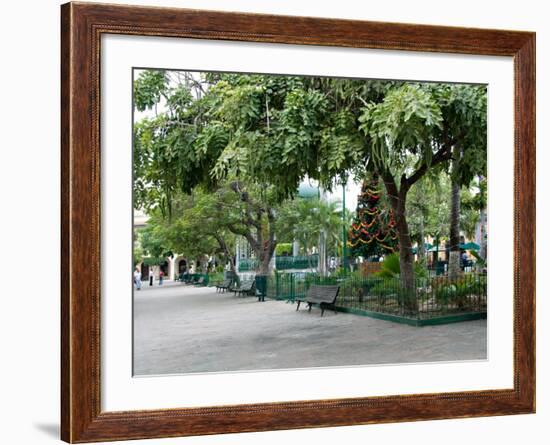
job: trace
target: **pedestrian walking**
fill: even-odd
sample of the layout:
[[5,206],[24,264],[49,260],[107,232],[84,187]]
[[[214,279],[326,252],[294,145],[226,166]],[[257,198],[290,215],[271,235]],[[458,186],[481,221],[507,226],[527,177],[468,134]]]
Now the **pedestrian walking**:
[[164,272],[161,270],[160,269],[159,276],[159,285],[162,285],[163,284]]
[[150,268],[149,271],[149,286],[153,286],[154,277],[154,273],[152,268]]
[[142,282],[141,281],[141,273],[139,269],[139,268],[136,267],[134,273],[134,283],[138,291],[141,289]]

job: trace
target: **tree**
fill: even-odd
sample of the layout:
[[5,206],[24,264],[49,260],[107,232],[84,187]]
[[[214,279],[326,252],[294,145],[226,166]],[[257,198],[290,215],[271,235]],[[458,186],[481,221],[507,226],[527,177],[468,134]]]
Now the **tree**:
[[284,239],[296,241],[305,255],[310,255],[313,247],[317,245],[318,239],[318,232],[314,229],[315,222],[313,216],[318,200],[297,198],[297,199],[286,201],[279,209],[277,221],[277,231],[278,237],[284,237]]
[[430,210],[430,206],[434,204],[430,196],[428,187],[426,187],[428,181],[425,177],[420,180],[412,187],[407,204],[407,212],[409,225],[411,232],[411,238],[417,240],[417,257],[423,268],[426,262],[425,238],[426,234],[426,223]]
[[161,226],[153,224],[150,224],[141,230],[140,235],[140,243],[145,255],[158,259],[162,259],[171,254],[169,246],[169,242],[167,239],[167,234],[165,228]]
[[134,242],[133,243],[133,262],[134,266],[135,266],[142,262],[145,256],[141,243],[139,231],[135,231],[133,235]]
[[258,274],[265,275],[269,273],[269,265],[277,244],[276,233],[276,208],[270,203],[273,202],[268,189],[260,191],[253,185],[248,185],[238,180],[231,180],[225,189],[220,190],[222,196],[220,208],[226,215],[225,227],[234,234],[244,237],[248,242],[258,260]]
[[[452,181],[460,184],[470,179],[477,169],[482,169],[486,162],[484,154],[486,139],[486,88],[482,86],[437,84],[427,85],[415,85],[405,84],[389,92],[382,103],[370,105],[361,117],[362,127],[370,141],[371,159],[374,167],[383,178],[395,215],[400,244],[401,277],[404,287],[412,289],[414,277],[410,236],[406,216],[406,197],[411,187],[431,169],[447,165],[452,158]],[[454,237],[453,242],[458,246]]]
[[166,257],[177,253],[182,254],[189,258],[199,259],[205,265],[207,256],[215,252],[217,247],[215,240],[209,235],[197,231],[201,226],[194,223],[189,217],[192,212],[192,200],[176,198],[175,202],[176,209],[170,219],[158,209],[152,210],[146,227],[140,231],[141,244],[145,252],[151,256],[159,265]]
[[381,256],[398,250],[397,235],[395,228],[395,221],[393,216],[393,212],[385,202],[382,189],[381,189],[378,176],[375,173],[369,180],[365,179],[362,184],[361,192],[358,201],[355,219],[348,232],[348,244],[351,248],[351,254],[354,256],[360,256],[367,258],[374,256]]
[[468,186],[476,175],[486,175],[487,119],[487,94],[485,86],[456,85],[451,88],[440,88],[436,90],[436,96],[441,108],[444,122],[446,122],[448,134],[452,135],[454,142],[452,150],[452,161],[450,167],[450,173],[452,182],[451,193],[451,205],[449,241],[450,241],[449,274],[450,279],[456,279],[460,272],[460,191],[462,186]]
[[283,234],[292,234],[292,236],[306,251],[306,253],[310,253],[313,247],[320,248],[320,240],[322,236],[327,248],[340,242],[340,237],[342,225],[341,208],[341,203],[337,200],[328,202],[320,199],[305,199],[297,198],[285,202],[280,208],[278,215],[277,232]]
[[407,204],[407,215],[412,239],[416,239],[418,244],[417,254],[420,262],[424,262],[426,254],[424,250],[425,239],[428,235],[434,239],[435,249],[433,253],[433,262],[437,262],[439,244],[442,239],[446,239],[449,230],[450,203],[448,197],[450,193],[450,180],[448,176],[442,173],[441,169],[434,169],[425,176],[414,185],[409,193]]
[[157,210],[153,213],[148,230],[163,234],[163,245],[168,245],[172,250],[190,257],[202,258],[205,265],[204,257],[211,254],[222,254],[230,263],[234,271],[235,236],[242,236],[247,240],[259,261],[259,272],[266,274],[277,243],[275,235],[275,209],[268,204],[269,197],[265,196],[263,201],[259,197],[259,192],[253,187],[238,181],[230,181],[214,191],[206,191],[198,187],[189,195],[181,194],[174,197],[170,218]]
[[[155,110],[154,116],[148,115],[134,124],[134,159],[133,163],[134,175],[134,207],[148,211],[157,207],[169,216],[174,198],[180,191],[189,194],[197,185],[201,184],[211,188],[216,186],[210,181],[209,169],[221,150],[228,144],[228,135],[225,127],[209,116],[208,112],[217,98],[214,94],[206,95],[208,84],[204,78],[198,77],[194,73],[147,70],[142,72],[134,82],[134,93],[135,103],[137,111]],[[162,105],[160,113],[157,105]]]
[[[260,262],[260,272],[266,272],[276,244],[274,236],[274,213],[270,203],[257,198],[265,194],[252,195],[242,179],[245,175],[231,175],[234,180],[229,181],[227,172],[216,176],[210,173],[213,167],[223,170],[223,161],[216,163],[223,150],[227,148],[225,155],[234,158],[228,154],[238,143],[240,137],[244,140],[255,140],[246,121],[253,115],[257,88],[252,86],[230,89],[227,81],[218,81],[213,87],[208,79],[187,74],[170,83],[164,71],[144,71],[136,80],[134,86],[136,108],[140,111],[157,107],[162,100],[165,104],[165,110],[153,118],[144,118],[134,126],[134,206],[150,212],[158,209],[170,219],[175,198],[180,193],[191,193],[199,184],[212,191],[220,187],[225,190],[224,199],[232,195],[232,205],[237,205],[239,216],[225,206],[227,215],[231,215],[232,219],[225,227],[234,234],[246,237]],[[188,220],[187,229],[194,227]],[[225,189],[221,182],[227,183]],[[230,131],[233,137],[229,140]]]
[[[457,279],[460,273],[460,204],[460,184],[456,181],[452,181],[451,194],[450,233],[449,237],[450,243],[450,250],[448,266],[448,275],[451,280]],[[453,161],[453,170],[456,169],[461,155],[459,150],[453,150],[457,160]]]
[[179,198],[179,202],[183,201],[184,205],[179,205],[178,216],[172,215],[172,220],[170,224],[171,242],[174,250],[187,256],[202,259],[202,264],[206,264],[205,257],[210,254],[215,255],[220,255],[229,263],[232,270],[234,271],[235,236],[225,226],[225,214],[221,211],[218,198],[215,194],[206,193],[197,188],[192,195],[184,195]]
[[[234,178],[260,188],[271,187],[272,195],[279,202],[295,195],[299,183],[306,177],[319,180],[321,186],[330,191],[338,179],[351,172],[363,174],[373,170],[382,178],[395,218],[400,248],[401,278],[403,285],[411,290],[414,285],[412,246],[406,215],[407,195],[412,186],[433,168],[448,165],[453,155],[453,148],[459,145],[461,154],[460,167],[453,171],[453,177],[461,181],[471,174],[472,166],[480,162],[477,142],[483,139],[483,134],[471,134],[484,127],[483,105],[486,87],[439,84],[425,84],[337,79],[305,78],[286,76],[216,74],[204,76],[206,84],[203,95],[192,92],[200,88],[191,85],[191,103],[166,100],[172,110],[152,133],[155,146],[167,153],[159,157],[159,161],[171,163],[166,178],[147,182],[161,199],[168,199],[173,187],[189,190],[201,183],[208,186]],[[148,164],[162,171],[162,164],[143,157]],[[149,151],[151,158],[157,156],[154,149]]]
[[416,85],[406,84],[389,92],[381,103],[368,105],[360,118],[361,126],[368,140],[369,156],[367,161],[383,180],[395,217],[400,249],[400,274],[403,286],[407,289],[412,289],[414,285],[414,277],[412,243],[406,216],[406,202],[407,195],[412,186],[425,175],[427,170],[447,161],[451,158],[452,141],[435,141],[434,136],[443,126],[441,111],[437,102],[426,88]]

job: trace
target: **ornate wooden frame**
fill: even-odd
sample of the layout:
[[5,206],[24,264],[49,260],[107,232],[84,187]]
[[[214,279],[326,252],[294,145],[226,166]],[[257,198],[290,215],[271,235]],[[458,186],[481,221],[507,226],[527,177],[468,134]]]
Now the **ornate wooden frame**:
[[[61,437],[68,442],[84,442],[346,425],[448,418],[534,413],[535,406],[535,33],[283,16],[81,3],[69,3],[61,6],[61,152],[61,235],[61,312]],[[514,389],[273,403],[127,412],[102,412],[100,406],[100,146],[99,138],[100,92],[100,36],[105,33],[335,46],[490,55],[513,56],[515,71],[514,344]]]

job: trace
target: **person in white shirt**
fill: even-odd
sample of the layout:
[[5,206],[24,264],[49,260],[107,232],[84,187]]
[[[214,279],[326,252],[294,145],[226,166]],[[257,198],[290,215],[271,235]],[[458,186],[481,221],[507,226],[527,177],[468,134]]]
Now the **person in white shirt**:
[[136,286],[137,290],[140,290],[141,288],[142,283],[141,280],[141,273],[139,269],[139,268],[136,267],[134,273],[134,283]]
[[153,268],[151,267],[149,270],[149,285],[152,286],[153,286],[154,276]]

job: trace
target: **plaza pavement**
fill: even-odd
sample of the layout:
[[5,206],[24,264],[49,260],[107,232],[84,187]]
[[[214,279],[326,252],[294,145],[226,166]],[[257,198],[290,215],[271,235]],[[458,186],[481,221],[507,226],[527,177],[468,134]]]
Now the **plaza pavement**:
[[364,365],[486,359],[486,319],[438,326],[415,327],[351,314],[327,311],[321,319],[319,309],[295,311],[295,305],[280,301],[259,302],[253,297],[235,297],[233,293],[216,293],[215,288],[202,288],[167,281],[163,286],[145,284],[141,291],[134,291],[134,375],[150,375],[230,371]]

